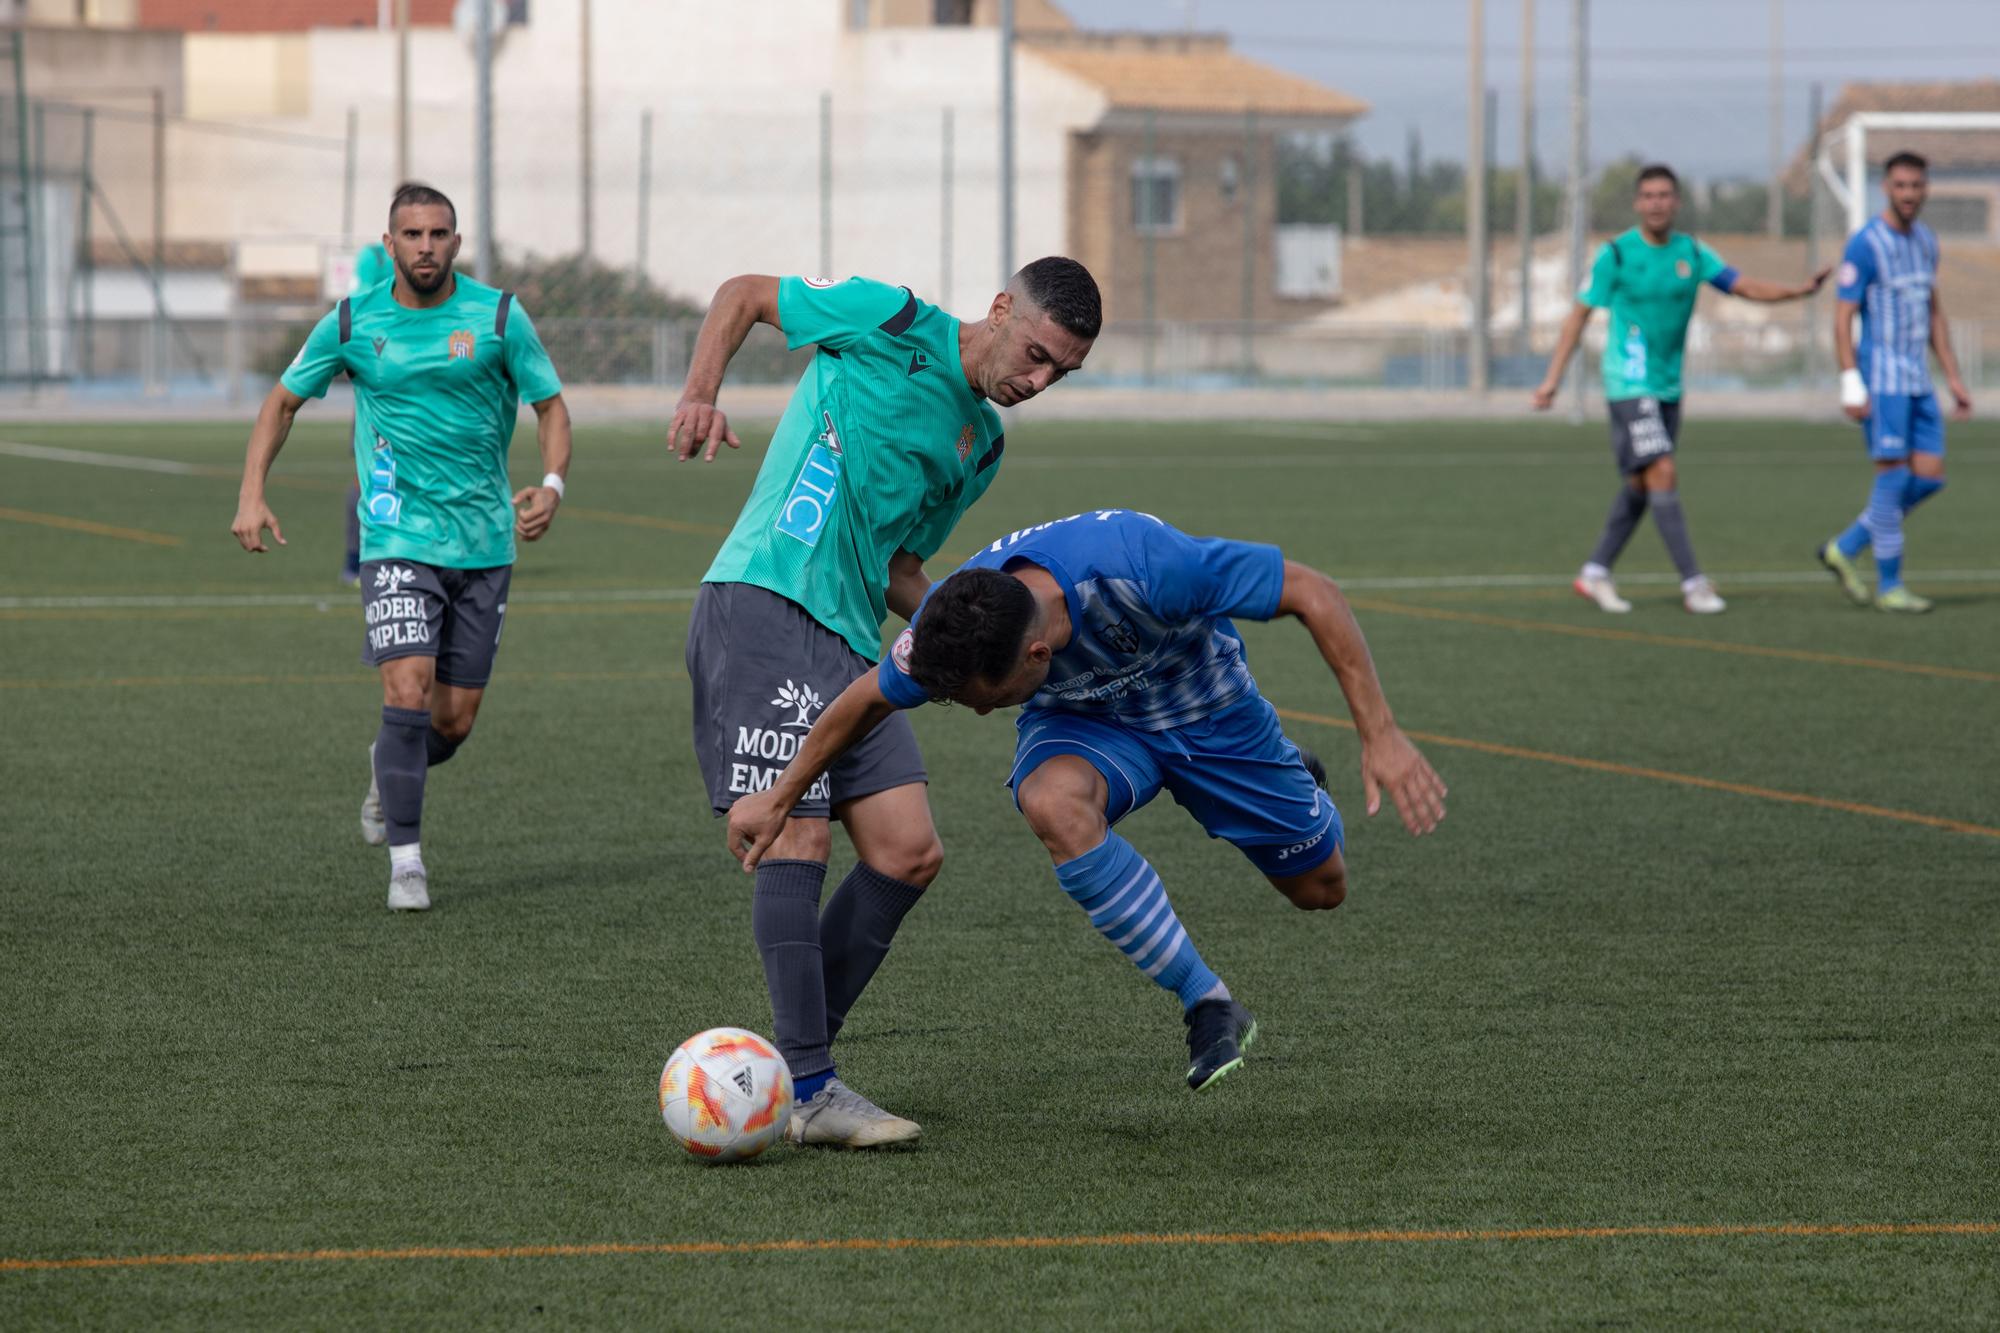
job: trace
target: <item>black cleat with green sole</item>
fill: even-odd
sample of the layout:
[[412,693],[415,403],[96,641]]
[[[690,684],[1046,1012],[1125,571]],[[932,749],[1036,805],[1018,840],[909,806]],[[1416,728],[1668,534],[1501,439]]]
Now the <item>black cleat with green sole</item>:
[[1191,1062],[1187,1077],[1188,1086],[1196,1092],[1204,1091],[1244,1063],[1243,1051],[1253,1043],[1257,1034],[1256,1020],[1246,1007],[1232,999],[1200,1002],[1185,1012]]

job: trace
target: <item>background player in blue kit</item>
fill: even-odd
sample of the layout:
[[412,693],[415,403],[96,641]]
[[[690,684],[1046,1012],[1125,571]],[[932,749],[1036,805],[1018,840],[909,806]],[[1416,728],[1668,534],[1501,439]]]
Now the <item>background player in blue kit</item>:
[[1346,892],[1342,820],[1256,687],[1230,616],[1266,621],[1285,614],[1301,619],[1337,678],[1361,739],[1361,775],[1368,814],[1376,814],[1385,788],[1413,834],[1429,833],[1444,815],[1445,784],[1393,721],[1360,630],[1334,581],[1267,545],[1188,536],[1149,514],[1104,509],[1017,532],[990,545],[935,587],[876,672],[860,677],[828,707],[792,762],[767,791],[740,799],[729,813],[729,847],[751,871],[781,832],[787,814],[831,763],[893,712],[933,700],[962,703],[981,714],[1022,704],[1012,785],[1017,805],[1052,856],[1060,885],[1136,966],[1182,1001],[1190,1051],[1189,1085],[1199,1092],[1239,1066],[1256,1021],[1203,960],[1172,909],[1157,872],[1113,828],[1164,788],[1210,832],[1235,844],[1295,907],[1337,908]]
[[[1961,377],[1937,284],[1939,246],[1933,230],[1918,220],[1928,192],[1927,162],[1916,153],[1898,152],[1885,163],[1884,184],[1888,207],[1850,238],[1839,270],[1835,326],[1836,351],[1842,368],[1841,401],[1847,415],[1863,423],[1868,450],[1877,472],[1866,507],[1854,523],[1818,550],[1819,557],[1855,603],[1869,604],[1869,591],[1851,562],[1872,544],[1878,576],[1873,603],[1886,612],[1922,613],[1933,605],[1902,585],[1903,526],[1906,515],[1945,486],[1943,426],[1930,376],[1929,353],[1935,349],[1960,419],[1970,416],[1972,401]],[[1863,327],[1857,349],[1852,326],[1858,312]]]

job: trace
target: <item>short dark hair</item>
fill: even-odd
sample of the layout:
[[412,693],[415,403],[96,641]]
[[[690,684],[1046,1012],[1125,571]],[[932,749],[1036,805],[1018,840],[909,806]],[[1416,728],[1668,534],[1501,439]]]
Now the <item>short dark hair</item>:
[[1098,335],[1102,322],[1101,299],[1098,286],[1089,271],[1080,263],[1067,257],[1051,256],[1033,261],[1019,270],[1014,279],[1028,299],[1070,333],[1080,338],[1093,339]]
[[1672,185],[1676,192],[1680,193],[1680,183],[1677,175],[1670,167],[1663,163],[1651,163],[1642,167],[1635,180],[1634,188],[1635,194],[1648,180],[1663,179]]
[[396,214],[403,206],[418,205],[442,205],[450,211],[452,218],[452,228],[456,231],[456,210],[449,198],[435,188],[419,182],[404,182],[397,187],[393,195],[389,213],[389,231],[394,232]]
[[1884,176],[1900,167],[1909,167],[1926,174],[1928,173],[1928,161],[1922,156],[1910,150],[1901,150],[1889,157],[1884,165]]
[[942,582],[930,595],[914,626],[908,674],[935,701],[951,700],[970,680],[1001,681],[1014,672],[1023,640],[1036,619],[1037,607],[1033,593],[1023,581],[996,568],[973,568],[957,571]]

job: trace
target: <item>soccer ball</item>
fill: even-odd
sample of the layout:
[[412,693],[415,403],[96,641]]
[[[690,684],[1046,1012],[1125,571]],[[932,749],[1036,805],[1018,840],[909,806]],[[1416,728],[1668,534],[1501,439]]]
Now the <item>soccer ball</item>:
[[787,1126],[793,1102],[793,1083],[786,1064],[772,1043],[750,1031],[720,1026],[694,1035],[678,1047],[664,1066],[659,1089],[660,1110],[668,1129],[692,1155],[710,1162],[737,1162],[753,1158],[779,1140]]

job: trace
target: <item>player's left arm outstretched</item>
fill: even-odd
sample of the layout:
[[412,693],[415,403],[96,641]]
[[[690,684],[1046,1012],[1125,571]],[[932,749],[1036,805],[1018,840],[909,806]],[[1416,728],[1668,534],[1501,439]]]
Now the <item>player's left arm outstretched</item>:
[[1832,271],[1832,266],[1826,266],[1802,282],[1789,284],[1738,274],[1726,290],[1729,295],[1759,303],[1776,303],[1809,297],[1818,291]]
[[1395,722],[1385,698],[1364,637],[1342,592],[1332,578],[1306,565],[1287,558],[1277,614],[1294,616],[1303,623],[1338,680],[1361,741],[1361,770],[1367,813],[1372,816],[1380,810],[1382,793],[1386,791],[1411,834],[1420,836],[1433,830],[1445,814],[1446,785]]

